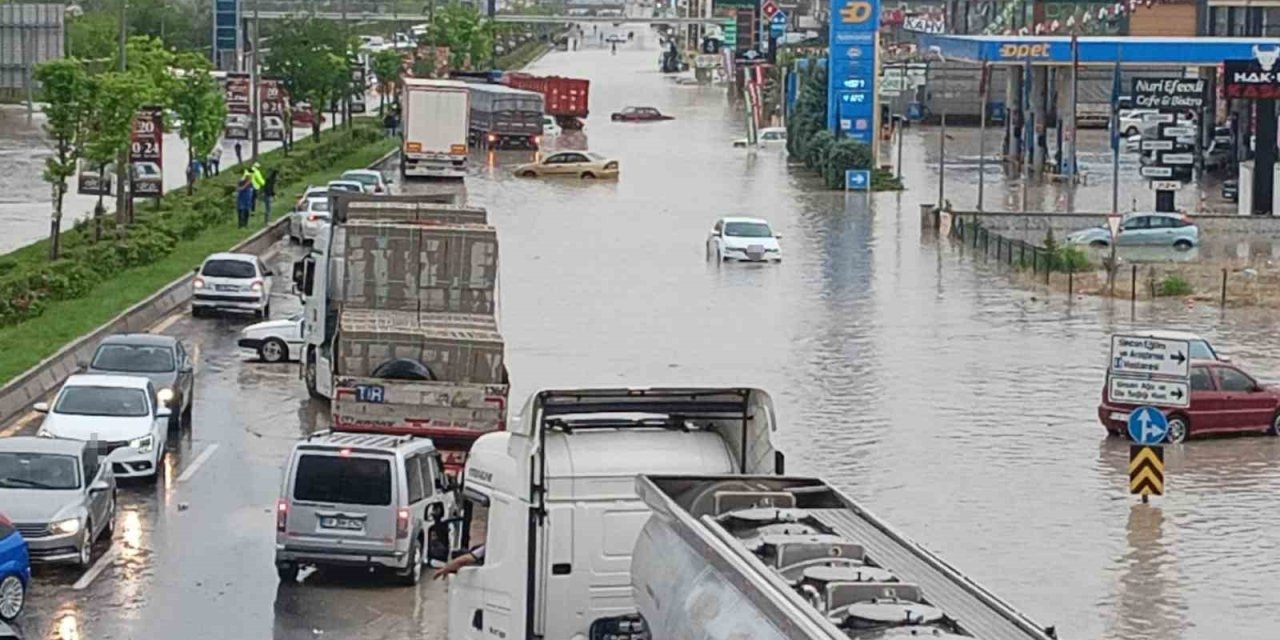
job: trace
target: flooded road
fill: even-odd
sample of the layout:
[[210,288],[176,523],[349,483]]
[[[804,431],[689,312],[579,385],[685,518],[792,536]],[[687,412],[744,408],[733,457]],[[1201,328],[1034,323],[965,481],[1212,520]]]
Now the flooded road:
[[[530,70],[592,78],[592,114],[584,133],[558,142],[618,158],[623,176],[615,182],[540,181],[510,177],[510,168],[532,154],[508,151],[479,159],[465,185],[471,202],[488,207],[502,245],[501,326],[507,342],[514,403],[542,386],[734,384],[760,386],[773,393],[783,425],[777,437],[791,473],[823,476],[1065,639],[1274,639],[1274,595],[1280,588],[1279,439],[1256,437],[1187,443],[1166,452],[1168,495],[1142,507],[1126,495],[1127,444],[1105,438],[1096,419],[1109,333],[1131,327],[1170,326],[1198,331],[1263,380],[1280,380],[1280,343],[1269,313],[1189,307],[1177,300],[1156,306],[1057,296],[1047,300],[1006,286],[1003,270],[920,233],[919,206],[937,193],[927,136],[910,136],[903,150],[908,191],[867,196],[816,191],[808,171],[788,168],[781,151],[752,154],[730,146],[742,128],[722,89],[678,86],[657,72],[656,39],[640,27],[616,56],[597,48],[550,54]],[[322,407],[308,401],[294,368],[245,362],[233,345],[241,322],[182,318],[168,328],[201,349],[194,427],[170,455],[171,469],[158,489],[127,487],[112,561],[85,589],[76,590],[74,573],[42,569],[23,625],[30,638],[438,638],[445,602],[438,583],[405,590],[358,577],[325,574],[280,587],[272,569],[272,511],[286,454],[294,440],[323,424]],[[778,265],[719,265],[704,261],[703,242],[716,217],[741,214],[767,217],[784,236],[785,261]],[[629,105],[654,105],[677,119],[653,124],[611,123],[607,114]],[[298,306],[282,299],[273,305],[282,316]],[[409,193],[439,188],[429,183],[409,183]],[[288,255],[273,259],[277,272],[287,273]]]

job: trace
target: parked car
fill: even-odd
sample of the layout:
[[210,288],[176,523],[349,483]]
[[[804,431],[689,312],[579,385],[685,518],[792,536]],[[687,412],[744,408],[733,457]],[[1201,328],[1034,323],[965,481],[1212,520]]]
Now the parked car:
[[316,114],[310,103],[303,102],[294,105],[292,109],[291,118],[294,127],[301,127],[312,128],[317,117],[322,124],[325,120],[324,114]]
[[[1280,436],[1280,389],[1260,384],[1251,376],[1232,364],[1211,360],[1193,360],[1190,369],[1190,399],[1188,408],[1162,408],[1169,422],[1168,441],[1174,443],[1182,442],[1191,436],[1239,432],[1264,432]],[[1098,409],[1098,416],[1105,429],[1112,435],[1126,434],[1128,415],[1138,406],[1108,402],[1106,387],[1110,382],[1109,378],[1104,384],[1103,399]]]
[[265,141],[268,140],[285,140],[286,131],[282,117],[269,115],[262,118],[262,132],[261,139]]
[[[86,569],[93,561],[93,544],[104,535],[111,537],[116,513],[116,482],[111,463],[99,455],[96,447],[87,441],[28,437],[0,438],[0,504],[25,542],[24,554],[36,562],[73,563]],[[5,523],[0,520],[0,617],[4,615],[5,589]]]
[[242,349],[250,351],[264,362],[273,363],[298,359],[303,350],[303,332],[302,328],[303,314],[299,313],[286,319],[270,320],[253,324],[241,330],[238,346]]
[[651,121],[670,120],[674,118],[668,115],[664,115],[655,108],[649,107],[641,107],[629,106],[618,112],[611,113],[611,120],[616,121],[634,122],[637,121]]
[[211,310],[248,311],[263,319],[270,317],[270,297],[274,273],[257,257],[250,254],[228,253],[216,253],[206,258],[193,281],[192,315],[198,317]]
[[564,151],[546,155],[541,161],[519,165],[513,171],[514,175],[523,177],[570,176],[584,179],[607,178],[616,178],[619,173],[619,163],[595,152]]
[[717,221],[708,235],[706,242],[706,256],[708,260],[715,258],[716,262],[733,260],[758,262],[769,261],[779,262],[783,259],[779,242],[781,235],[774,232],[767,221],[762,219],[741,217],[726,217]]
[[388,181],[380,171],[361,169],[356,170],[348,170],[341,175],[340,180],[357,182],[362,185],[365,193],[378,194],[380,195],[389,193],[389,186]]
[[302,565],[356,565],[393,570],[400,583],[411,585],[419,583],[423,564],[431,550],[447,548],[447,519],[456,513],[451,483],[443,471],[440,454],[429,439],[385,435],[320,432],[293,446],[276,512],[276,541],[275,564],[281,581],[294,582]]
[[1189,357],[1196,360],[1212,360],[1228,362],[1229,358],[1222,354],[1205,339],[1197,334],[1190,332],[1170,330],[1149,330],[1143,331],[1126,332],[1126,335],[1159,339],[1176,340],[1186,340],[1189,345]]
[[[1122,218],[1116,242],[1120,246],[1169,246],[1179,249],[1189,249],[1199,244],[1198,227],[1185,215],[1178,213],[1152,213],[1129,213]],[[1069,244],[1097,247],[1108,247],[1112,238],[1107,224],[1074,232],[1065,237]]]
[[248,139],[250,136],[250,129],[252,125],[252,120],[248,114],[238,113],[227,114],[224,123],[224,136],[228,139]]
[[544,115],[542,119],[543,121],[543,137],[555,137],[561,135],[562,129],[556,120],[554,116],[548,115]]
[[100,442],[102,453],[111,455],[112,466],[111,471],[116,477],[144,477],[154,481],[158,478],[168,433],[167,425],[172,411],[156,402],[156,388],[148,378],[134,376],[77,374],[70,377],[63,385],[52,404],[41,402],[34,407],[37,412],[46,414],[38,433],[41,437]]
[[[756,147],[765,148],[785,148],[787,139],[786,129],[783,127],[771,127],[758,130]],[[749,146],[747,138],[739,138],[732,143],[734,147],[744,148]]]
[[184,345],[174,337],[149,333],[119,334],[106,337],[99,344],[86,368],[86,373],[110,375],[129,375],[145,377],[151,380],[157,390],[157,402],[171,410],[171,427],[191,424],[194,389],[194,370],[193,363]]
[[288,233],[290,240],[298,243],[313,242],[318,236],[321,230],[331,222],[330,203],[327,197],[312,197],[290,212],[288,223]]
[[[0,512],[0,620],[5,621],[15,620],[22,611],[26,600],[26,592],[30,584],[31,574],[28,545],[13,523],[4,514]],[[0,638],[3,638],[4,623],[0,622]],[[4,487],[4,479],[0,476],[0,487]]]

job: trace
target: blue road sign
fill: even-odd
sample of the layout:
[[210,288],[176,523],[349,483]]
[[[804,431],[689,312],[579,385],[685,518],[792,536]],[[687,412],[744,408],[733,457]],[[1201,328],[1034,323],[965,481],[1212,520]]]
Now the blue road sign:
[[779,9],[773,16],[770,21],[770,35],[775,38],[779,38],[785,34],[787,25],[787,14]]
[[857,170],[851,169],[846,171],[845,176],[845,189],[848,191],[865,191],[869,189],[871,180],[870,170]]
[[1156,445],[1164,442],[1168,433],[1168,421],[1160,410],[1151,406],[1144,406],[1133,410],[1128,417],[1128,431],[1131,439],[1136,443],[1142,445]]

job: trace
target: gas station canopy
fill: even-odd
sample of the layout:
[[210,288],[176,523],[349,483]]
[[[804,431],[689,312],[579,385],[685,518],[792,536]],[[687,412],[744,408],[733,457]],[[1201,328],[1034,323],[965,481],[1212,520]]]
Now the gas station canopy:
[[[1280,40],[1273,38],[1174,37],[1080,36],[1077,40],[1079,65],[1113,65],[1118,62],[1125,64],[1184,66],[1218,66],[1225,60],[1245,60],[1255,58],[1258,50],[1266,52],[1280,51]],[[1072,37],[1066,36],[921,35],[920,48],[940,54],[944,59],[964,62],[1021,65],[1027,64],[1068,65],[1072,63]]]

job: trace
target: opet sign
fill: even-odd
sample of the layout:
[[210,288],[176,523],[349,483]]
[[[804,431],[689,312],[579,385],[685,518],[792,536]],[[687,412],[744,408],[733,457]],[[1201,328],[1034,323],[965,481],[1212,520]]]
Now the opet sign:
[[999,49],[999,57],[1002,59],[1038,59],[1049,58],[1051,55],[1051,43],[1007,43],[1001,45]]

